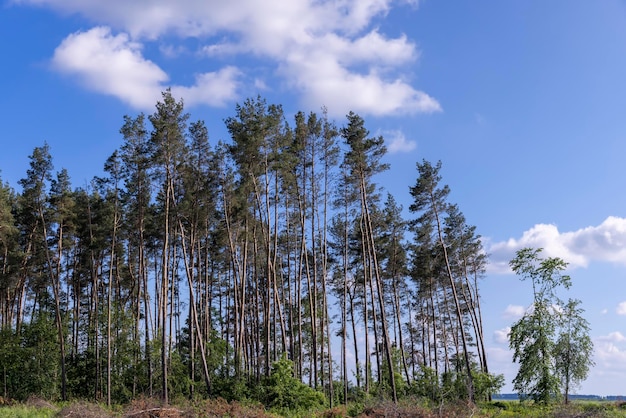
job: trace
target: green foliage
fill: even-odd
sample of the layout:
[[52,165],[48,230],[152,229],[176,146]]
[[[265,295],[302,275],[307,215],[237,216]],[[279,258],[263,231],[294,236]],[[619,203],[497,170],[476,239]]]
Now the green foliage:
[[96,386],[96,364],[94,351],[90,349],[74,355],[66,364],[67,368],[68,390],[72,398],[87,399],[94,397],[94,390]]
[[187,366],[183,362],[179,352],[176,350],[170,353],[169,359],[168,378],[168,387],[171,399],[176,399],[177,397],[184,398],[188,398],[190,394],[189,390],[191,385]]
[[3,389],[2,397],[16,397],[17,389],[17,381],[22,363],[23,351],[19,343],[19,339],[11,329],[4,329],[0,331],[0,365],[1,381]]
[[[236,377],[231,377],[227,375],[233,365],[232,350],[227,341],[220,337],[218,332],[213,329],[203,337],[208,339],[204,343],[206,354],[207,367],[209,371],[211,382],[211,391],[210,396],[223,398],[229,401],[234,400],[243,400],[248,398],[249,392],[245,381]],[[198,346],[193,359],[191,359],[189,317],[187,320],[187,326],[182,329],[181,338],[177,345],[177,351],[182,362],[189,372],[193,361],[195,371],[193,384],[197,389],[199,394],[206,395],[206,386],[204,378],[202,361]]]
[[0,408],[0,418],[51,418],[57,415],[55,409],[45,408],[38,408],[30,406],[20,405],[15,405],[17,406],[5,407]]
[[55,399],[59,393],[59,368],[55,327],[53,321],[44,315],[36,317],[31,323],[23,325],[21,336],[9,330],[0,331],[0,370],[3,386],[6,390],[6,397],[20,400],[24,400],[33,395],[48,399]]
[[479,405],[481,409],[472,415],[479,417],[534,417],[538,418],[551,417],[586,417],[603,418],[622,417],[626,416],[623,411],[619,411],[619,405],[613,402],[603,401],[579,401],[573,402],[567,405],[563,404],[539,404],[531,402],[507,401],[497,401]]
[[363,413],[364,408],[364,404],[360,402],[352,402],[354,403],[350,403],[347,409],[347,415],[351,417],[355,417]]
[[441,388],[439,384],[439,380],[436,372],[433,368],[427,367],[422,367],[419,372],[418,376],[416,376],[412,386],[412,392],[417,395],[431,400],[435,402],[439,401],[442,396]]
[[[399,349],[391,347],[394,373],[394,377],[397,395],[400,396],[408,392],[408,386],[401,372],[400,374],[401,366],[401,353]],[[381,365],[381,381],[375,385],[375,390],[376,394],[379,399],[393,399],[389,382],[392,380],[389,377],[389,368],[387,363],[383,362]]]
[[564,391],[566,403],[571,389],[588,376],[589,368],[595,363],[591,360],[593,352],[593,344],[589,335],[589,324],[582,316],[583,310],[578,307],[581,301],[575,300],[569,300],[561,315],[561,331],[554,347],[555,366],[557,375],[560,379]]
[[474,382],[475,401],[487,401],[490,395],[499,392],[504,385],[504,375],[501,374],[497,375],[481,372],[476,372],[473,374]]
[[242,401],[251,398],[251,391],[246,381],[236,377],[224,377],[220,376],[213,380],[213,396],[219,397],[229,401]]
[[261,399],[264,404],[271,409],[296,411],[301,410],[309,411],[320,408],[326,403],[325,396],[321,393],[306,385],[293,376],[293,364],[284,353],[280,360],[279,360],[272,365],[272,370],[270,375],[263,384]]
[[559,383],[554,366],[552,356],[554,344],[552,340],[555,332],[555,323],[549,312],[545,303],[535,303],[534,311],[523,316],[511,329],[510,338],[510,347],[514,350],[513,361],[519,361],[519,370],[513,382],[515,390],[519,393],[522,398],[529,397],[536,402],[547,403],[557,399],[560,394]]
[[590,366],[593,362],[591,356],[593,346],[588,335],[589,329],[587,321],[581,317],[582,310],[578,308],[579,301],[570,301],[565,305],[556,293],[559,287],[570,288],[571,278],[561,272],[567,268],[567,263],[558,258],[541,259],[539,255],[542,249],[526,248],[518,251],[515,259],[511,260],[510,265],[514,272],[521,276],[522,280],[528,279],[532,281],[534,302],[532,308],[518,321],[511,328],[509,345],[514,351],[513,360],[519,362],[519,370],[513,382],[515,389],[522,399],[528,397],[539,403],[546,404],[560,398],[562,388],[567,398],[571,384],[577,383],[586,377]]
[[[419,374],[415,379],[409,389],[409,393],[436,403],[445,402],[450,402],[468,399],[466,376],[463,369],[456,371],[450,371],[441,374],[439,379],[434,369],[427,367],[422,367]],[[504,376],[485,373],[478,370],[475,364],[473,365],[474,391],[475,401],[486,401],[490,394],[497,393],[504,386]]]

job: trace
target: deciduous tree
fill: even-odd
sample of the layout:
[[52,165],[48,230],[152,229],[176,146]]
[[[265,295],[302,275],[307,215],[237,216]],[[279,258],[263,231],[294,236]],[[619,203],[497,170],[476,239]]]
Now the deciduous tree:
[[588,375],[590,367],[594,365],[592,358],[593,350],[593,343],[589,335],[590,328],[587,320],[582,317],[583,309],[579,307],[582,301],[570,299],[563,309],[560,313],[560,331],[554,349],[555,364],[557,376],[560,378],[562,389],[566,403],[568,403],[570,390],[582,381],[586,379]]
[[533,303],[523,317],[512,326],[509,338],[509,346],[514,352],[513,361],[519,361],[519,370],[513,382],[514,388],[522,398],[531,397],[535,402],[546,403],[551,402],[559,397],[559,383],[554,356],[555,341],[561,303],[556,291],[559,287],[570,288],[571,278],[563,273],[567,266],[566,262],[559,258],[550,258],[544,259],[540,257],[541,249],[524,248],[518,251],[515,258],[509,263],[513,271],[520,276],[522,280],[531,280],[533,292]]

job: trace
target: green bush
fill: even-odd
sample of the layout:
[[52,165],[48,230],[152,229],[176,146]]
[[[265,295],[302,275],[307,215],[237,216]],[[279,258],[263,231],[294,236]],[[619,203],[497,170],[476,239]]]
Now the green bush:
[[271,374],[265,381],[262,388],[261,400],[267,407],[276,410],[283,410],[296,411],[301,410],[308,411],[320,408],[324,406],[326,402],[325,395],[306,385],[293,376],[293,365],[291,361],[287,359],[284,353],[282,358],[273,364]]
[[347,409],[347,415],[351,417],[355,417],[363,413],[364,409],[364,404],[361,402],[353,402],[355,403],[350,403]]
[[497,408],[503,410],[507,410],[509,407],[508,403],[500,401],[497,401],[490,404]]
[[47,399],[55,399],[59,393],[60,371],[56,328],[53,322],[49,317],[42,314],[37,316],[29,323],[23,325],[19,335],[10,330],[3,330],[0,334],[0,360],[2,379],[7,397],[23,401],[31,395],[35,395]]
[[441,398],[441,390],[438,378],[434,369],[429,367],[422,367],[412,386],[411,391],[414,394],[436,402]]

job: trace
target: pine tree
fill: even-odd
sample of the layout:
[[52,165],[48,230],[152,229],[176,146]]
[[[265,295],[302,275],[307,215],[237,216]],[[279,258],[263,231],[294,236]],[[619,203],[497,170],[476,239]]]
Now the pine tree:
[[[140,346],[141,321],[143,317],[144,356],[147,370],[148,394],[152,397],[153,379],[153,361],[150,346],[151,336],[155,335],[154,327],[150,306],[150,291],[148,287],[148,256],[149,228],[154,221],[152,216],[151,203],[151,180],[148,173],[151,168],[150,154],[152,154],[152,146],[145,123],[145,117],[142,113],[135,118],[125,116],[123,125],[120,131],[124,140],[119,153],[122,163],[122,173],[124,181],[124,191],[122,197],[124,208],[123,226],[127,240],[128,273],[135,289],[133,295],[134,335],[136,347]],[[135,368],[140,364],[140,355],[137,349],[134,358]],[[138,378],[135,374],[133,378],[133,393],[135,393]]]
[[[171,276],[176,275],[170,264],[175,261],[170,257],[174,242],[173,232],[175,227],[173,215],[176,202],[180,198],[182,177],[179,170],[186,157],[187,149],[185,138],[186,124],[189,115],[184,112],[183,101],[176,102],[169,89],[162,94],[163,101],[157,103],[155,113],[149,117],[153,127],[150,140],[153,152],[154,172],[160,183],[160,190],[162,225],[161,259],[159,320],[161,341],[161,367],[162,399],[165,404],[169,403],[168,390],[168,372],[169,354],[172,328],[171,320],[173,313],[170,309],[174,309],[171,288],[174,284]],[[166,325],[169,317],[171,326]]]
[[[436,238],[437,246],[435,254],[440,253],[441,267],[447,279],[446,287],[450,289],[454,305],[454,313],[456,317],[456,328],[461,339],[462,353],[457,349],[457,355],[463,355],[467,381],[467,391],[470,402],[474,402],[474,394],[472,368],[470,360],[469,346],[464,323],[464,319],[458,287],[458,280],[454,273],[449,246],[452,242],[446,242],[443,218],[446,212],[450,210],[450,204],[446,201],[450,188],[446,185],[442,187],[438,184],[441,180],[439,173],[441,166],[441,161],[434,166],[426,160],[421,163],[417,163],[417,168],[419,175],[415,185],[409,189],[414,200],[409,209],[415,213],[419,213],[420,217],[414,221],[414,225],[421,225],[423,236],[427,237],[432,230]],[[451,326],[455,326],[452,322],[452,315],[447,314]],[[444,341],[444,349],[447,349],[447,343]],[[442,296],[448,297],[445,291]],[[446,361],[450,358],[446,354]],[[443,308],[447,307],[444,302]],[[441,325],[446,326],[445,322]]]
[[[397,403],[397,395],[393,362],[387,321],[385,316],[384,293],[381,276],[381,271],[377,257],[376,239],[373,228],[372,209],[374,194],[374,186],[371,180],[374,175],[388,169],[387,165],[379,162],[386,151],[383,137],[368,138],[369,133],[364,126],[364,120],[359,116],[351,112],[347,115],[348,123],[345,127],[341,129],[341,134],[349,148],[345,156],[344,164],[349,168],[352,181],[354,185],[359,191],[360,198],[361,234],[364,261],[363,272],[372,285],[371,296],[377,295],[378,305],[378,311],[382,325],[382,343],[389,372],[389,382],[392,398]],[[374,321],[376,317],[375,308],[372,304],[374,316]]]
[[16,312],[15,312],[17,296],[20,292],[16,265],[18,253],[18,237],[19,231],[16,225],[16,220],[13,213],[15,208],[17,196],[11,188],[0,180],[0,330],[9,330],[11,329]]

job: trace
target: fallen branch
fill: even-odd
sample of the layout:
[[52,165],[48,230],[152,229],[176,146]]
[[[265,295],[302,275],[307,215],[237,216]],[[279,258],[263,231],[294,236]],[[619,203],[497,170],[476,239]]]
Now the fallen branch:
[[[126,414],[126,417],[128,418],[137,416],[141,416],[143,414],[148,414],[148,416],[152,418],[156,418],[161,417],[161,412],[172,413],[182,414],[184,411],[174,408],[153,408],[149,409]],[[155,415],[152,414],[155,412],[159,412],[159,414]]]

